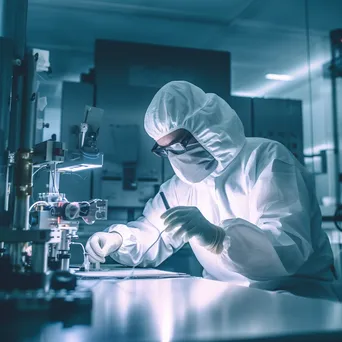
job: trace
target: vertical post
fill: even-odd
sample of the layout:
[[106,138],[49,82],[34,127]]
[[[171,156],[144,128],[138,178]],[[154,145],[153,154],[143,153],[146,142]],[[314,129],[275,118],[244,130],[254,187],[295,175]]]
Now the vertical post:
[[[8,137],[10,114],[10,94],[12,74],[12,56],[13,46],[11,40],[6,38],[0,37],[0,213],[1,223],[6,224],[8,220],[6,216],[7,206],[7,190],[8,186],[7,181],[8,147]],[[1,15],[0,20],[1,22]]]
[[26,43],[27,10],[28,6],[28,0],[0,0],[0,37],[4,37],[8,38],[12,40],[14,44],[14,58],[23,59],[25,51]]
[[59,193],[60,174],[57,169],[57,164],[55,163],[54,162],[52,166],[51,164],[51,168],[49,174],[49,193]]
[[339,149],[338,122],[337,96],[337,90],[336,79],[333,75],[331,79],[332,83],[332,98],[333,130],[334,153],[334,159],[335,173],[334,175],[336,179],[335,182],[336,182],[335,191],[336,204],[338,205],[341,203],[340,184],[339,176],[340,174]]
[[20,147],[16,155],[15,174],[15,184],[16,194],[14,208],[14,219],[13,226],[15,229],[24,230],[29,228],[29,199],[32,193],[32,157],[35,140],[35,128],[36,114],[35,110],[36,94],[36,67],[38,56],[27,53],[24,62],[24,81],[23,104],[21,112],[21,123],[22,131],[20,137]]
[[20,137],[20,148],[23,149],[30,150],[34,147],[35,141],[35,134],[36,112],[36,99],[37,95],[36,92],[37,88],[36,73],[38,57],[38,54],[32,55],[32,51],[28,51],[25,56],[24,65],[24,85],[23,98],[21,112],[21,121],[22,131]]
[[70,233],[67,229],[63,229],[62,231],[61,229],[61,241],[59,247],[59,257],[61,261],[61,270],[65,271],[69,271],[70,263],[70,244],[71,240]]
[[27,14],[28,0],[0,0],[0,36],[5,37],[12,42],[11,57],[12,64],[15,60],[16,62],[10,71],[13,76],[13,80],[11,92],[11,112],[10,119],[9,142],[9,151],[14,152],[19,148],[20,125],[21,99],[22,87],[20,73],[20,65],[24,58],[26,46],[26,36]]
[[33,244],[32,249],[32,268],[33,272],[40,273],[45,273],[47,272],[47,268],[48,244],[45,244],[41,243],[39,244]]
[[336,188],[335,190],[336,204],[338,207],[341,203],[340,171],[339,150],[340,150],[339,131],[338,107],[337,84],[337,77],[339,76],[336,63],[337,59],[342,58],[342,45],[340,41],[342,34],[342,30],[335,30],[330,32],[331,50],[332,57],[331,64],[331,71],[332,93],[332,113],[333,135],[334,148],[335,170]]
[[0,0],[0,135],[4,135],[0,139],[0,210],[1,224],[6,226],[11,225],[13,217],[14,207],[14,195],[12,187],[14,175],[13,170],[9,162],[9,156],[16,152],[19,146],[20,128],[20,114],[21,110],[20,105],[21,84],[19,68],[24,57],[26,42],[26,34],[27,14],[28,0]]

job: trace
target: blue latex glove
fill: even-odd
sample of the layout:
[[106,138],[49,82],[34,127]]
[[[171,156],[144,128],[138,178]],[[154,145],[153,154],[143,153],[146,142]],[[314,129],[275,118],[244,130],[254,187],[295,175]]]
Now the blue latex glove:
[[212,252],[218,254],[222,252],[225,233],[222,228],[210,223],[202,214],[197,207],[180,206],[167,210],[160,218],[164,219],[165,231],[168,232],[175,231],[174,236],[175,239],[184,238],[186,242],[193,237],[197,238],[200,244]]

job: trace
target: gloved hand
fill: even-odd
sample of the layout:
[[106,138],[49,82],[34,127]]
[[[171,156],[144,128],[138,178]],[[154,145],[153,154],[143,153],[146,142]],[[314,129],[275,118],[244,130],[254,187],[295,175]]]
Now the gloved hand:
[[109,255],[119,249],[122,244],[122,238],[120,234],[116,232],[106,233],[108,232],[97,232],[88,239],[85,249],[89,256],[89,261],[93,263],[100,262],[105,263],[105,257]]
[[176,230],[173,237],[176,239],[179,238],[184,237],[187,242],[191,237],[196,237],[201,245],[205,247],[212,252],[218,254],[222,252],[225,233],[222,228],[210,223],[202,214],[197,207],[178,206],[168,210],[160,217],[164,220],[164,224],[166,227],[165,231],[168,232]]

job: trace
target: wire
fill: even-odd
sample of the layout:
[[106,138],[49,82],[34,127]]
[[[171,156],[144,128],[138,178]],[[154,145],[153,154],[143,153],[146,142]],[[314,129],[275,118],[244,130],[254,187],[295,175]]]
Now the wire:
[[55,179],[57,171],[55,170],[52,171],[51,169],[51,177],[53,182],[53,186],[55,193],[59,194],[59,192],[56,186],[56,179]]
[[[143,254],[141,258],[143,261],[143,259],[145,256],[151,249],[159,240],[160,239],[162,234],[166,231],[166,228],[160,232],[157,238],[151,245]],[[137,264],[132,267],[130,275],[124,278],[123,279],[123,280],[127,280],[132,278],[134,274],[135,268],[140,264]]]
[[47,167],[47,165],[44,165],[42,166],[35,171],[34,171],[32,176],[33,176],[43,169]]
[[45,201],[38,201],[34,203],[30,206],[29,211],[29,212],[37,205],[44,205],[49,206],[49,204]]
[[80,245],[82,248],[84,256],[86,253],[85,249],[82,243],[78,242],[71,242],[71,244],[78,245]]
[[[152,247],[158,242],[161,237],[161,235],[165,232],[167,228],[166,228],[160,232],[157,238],[149,248],[143,254],[141,258],[142,260]],[[159,193],[160,195],[166,210],[170,210],[170,206],[165,195],[163,191],[162,191]],[[133,266],[131,274],[127,277],[126,277],[122,280],[126,280],[129,279],[133,277],[134,271],[137,265],[139,264],[137,264]]]
[[80,179],[84,181],[87,180],[88,177],[83,177],[77,173],[75,172],[62,172],[61,175],[70,175],[79,177]]
[[87,205],[87,208],[85,209],[89,209],[91,205],[88,201],[81,201],[83,202],[79,202],[81,212],[85,213],[86,214],[83,210],[82,212],[82,205],[85,205],[83,204]]
[[81,151],[82,155],[89,159],[94,160],[98,159],[98,158],[100,154],[101,153],[91,154]]
[[83,251],[83,266],[86,267],[86,263],[87,259],[86,261],[87,257],[86,259],[87,254],[84,247],[82,243],[78,242],[71,242],[70,244],[76,245],[80,245]]

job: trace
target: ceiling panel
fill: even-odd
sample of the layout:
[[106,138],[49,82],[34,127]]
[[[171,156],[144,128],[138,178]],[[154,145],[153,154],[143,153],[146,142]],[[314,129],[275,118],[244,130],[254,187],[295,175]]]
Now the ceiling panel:
[[[232,53],[233,79],[232,87],[235,92],[255,94],[257,90],[266,89],[274,96],[284,88],[278,84],[264,79],[265,73],[288,73],[303,68],[307,62],[304,0],[144,0],[127,0],[123,1],[105,0],[29,0],[28,33],[28,41],[31,46],[50,49],[53,72],[51,79],[56,81],[65,78],[73,78],[82,71],[87,71],[93,62],[93,51],[94,43],[97,38],[201,48],[230,51]],[[342,0],[309,0],[310,45],[312,49],[311,60],[325,62],[329,57],[328,31],[342,26]],[[307,74],[300,72],[297,80],[306,78]]]

